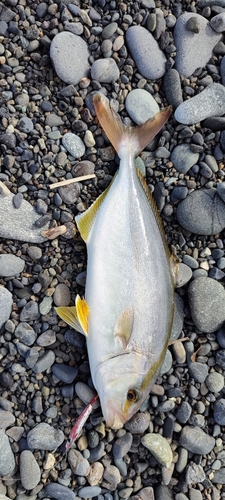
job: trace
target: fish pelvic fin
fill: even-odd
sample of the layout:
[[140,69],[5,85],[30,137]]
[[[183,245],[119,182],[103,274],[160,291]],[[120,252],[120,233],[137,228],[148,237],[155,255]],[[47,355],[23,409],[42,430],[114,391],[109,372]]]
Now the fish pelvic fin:
[[141,125],[136,127],[128,127],[123,124],[118,114],[117,114],[111,108],[107,99],[103,95],[97,94],[93,97],[93,101],[97,117],[108,138],[120,157],[121,155],[121,149],[123,141],[129,141],[132,145],[132,150],[136,157],[145,148],[147,144],[151,142],[155,136],[161,129],[168,119],[172,111],[172,105],[158,112],[153,118],[151,118]]
[[88,335],[88,318],[89,308],[85,300],[86,299],[81,299],[79,295],[77,295],[76,300],[76,305],[71,307],[56,307],[55,309],[60,318],[66,323],[74,329],[78,331],[86,336]]
[[127,307],[120,315],[116,323],[114,330],[114,337],[119,339],[123,349],[126,349],[127,345],[128,345],[132,332],[133,327],[134,315],[133,307]]

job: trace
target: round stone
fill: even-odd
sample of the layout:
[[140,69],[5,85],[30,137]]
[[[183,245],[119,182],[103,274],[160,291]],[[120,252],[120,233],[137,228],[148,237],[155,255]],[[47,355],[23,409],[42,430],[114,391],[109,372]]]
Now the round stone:
[[136,124],[141,124],[148,120],[148,119],[153,117],[159,110],[158,104],[155,100],[150,93],[143,89],[133,89],[128,95],[125,102],[125,106],[128,113],[132,119]]
[[86,42],[81,37],[69,32],[64,31],[59,33],[53,38],[50,48],[50,56],[57,74],[65,83],[70,84],[77,85],[82,79],[88,75],[89,64],[88,60],[89,56],[88,48]]

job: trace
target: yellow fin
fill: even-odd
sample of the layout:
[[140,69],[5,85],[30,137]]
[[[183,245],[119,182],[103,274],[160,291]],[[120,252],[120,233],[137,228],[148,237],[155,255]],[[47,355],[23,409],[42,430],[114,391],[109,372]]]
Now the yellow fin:
[[129,342],[132,332],[133,327],[134,315],[133,308],[131,307],[127,307],[120,315],[116,323],[114,330],[114,334],[115,338],[119,338],[120,342],[122,343],[122,347],[125,349],[127,346]]
[[102,127],[113,146],[117,152],[119,151],[122,138],[126,136],[129,137],[132,142],[134,152],[134,156],[137,156],[161,129],[168,119],[172,111],[172,107],[170,106],[160,111],[152,118],[148,120],[142,125],[135,127],[126,127],[122,122],[119,116],[110,107],[108,100],[103,95],[97,94],[93,97],[93,101],[97,117]]
[[77,294],[75,303],[76,305],[76,309],[78,320],[82,328],[82,329],[86,336],[88,335],[88,320],[89,308],[85,299],[81,299],[79,295],[78,296]]
[[62,320],[74,329],[85,335],[86,335],[80,323],[77,315],[77,311],[75,306],[69,307],[64,307],[66,306],[62,307],[56,307],[55,310]]
[[94,221],[98,211],[108,192],[113,182],[114,182],[115,176],[114,177],[114,178],[106,189],[85,212],[75,217],[76,222],[80,233],[82,238],[85,242],[86,243]]

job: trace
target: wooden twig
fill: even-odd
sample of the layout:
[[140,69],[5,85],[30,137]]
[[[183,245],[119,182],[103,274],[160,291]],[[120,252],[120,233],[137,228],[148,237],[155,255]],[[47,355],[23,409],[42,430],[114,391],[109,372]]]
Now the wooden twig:
[[55,183],[54,183],[50,185],[50,189],[52,189],[67,185],[72,184],[72,183],[86,180],[91,179],[96,177],[95,174],[90,174],[88,175],[87,175],[76,177],[72,179],[69,179]]

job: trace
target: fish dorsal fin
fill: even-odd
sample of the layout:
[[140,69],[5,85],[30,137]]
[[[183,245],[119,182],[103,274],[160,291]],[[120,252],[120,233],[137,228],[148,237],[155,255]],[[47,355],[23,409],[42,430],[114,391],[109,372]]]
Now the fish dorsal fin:
[[108,192],[113,182],[114,182],[115,176],[114,177],[114,178],[106,189],[85,212],[75,217],[76,222],[80,233],[82,238],[85,242],[86,243],[93,224],[98,211]]
[[85,300],[80,298],[77,294],[76,301],[76,306],[68,307],[62,306],[64,307],[56,307],[55,310],[62,320],[74,329],[87,336],[88,330],[88,315],[89,309],[87,304]]
[[162,110],[143,124],[135,127],[126,127],[122,122],[119,116],[110,107],[108,100],[103,95],[97,94],[93,97],[93,101],[97,117],[108,138],[119,155],[120,157],[120,150],[123,139],[127,137],[130,140],[135,157],[143,150],[148,143],[152,141],[155,136],[161,129],[169,117],[172,111],[172,107],[170,106]]
[[148,201],[155,216],[163,241],[164,245],[168,258],[169,259],[171,255],[165,235],[164,226],[155,202],[147,184],[142,174],[139,169],[136,169],[137,175],[141,185],[144,191]]
[[76,302],[75,300],[77,314],[78,320],[86,336],[87,334],[88,336],[88,320],[89,308],[85,299],[81,299],[79,295],[76,296]]
[[128,344],[132,333],[133,327],[134,316],[133,307],[127,307],[120,315],[116,323],[114,330],[114,337],[119,339],[121,344],[122,344],[123,349],[127,349],[126,348]]

